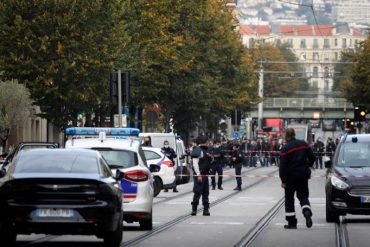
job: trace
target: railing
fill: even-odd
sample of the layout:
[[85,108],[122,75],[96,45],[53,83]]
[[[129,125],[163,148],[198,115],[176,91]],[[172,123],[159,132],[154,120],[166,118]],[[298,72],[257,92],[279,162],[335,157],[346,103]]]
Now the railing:
[[349,102],[343,98],[322,98],[324,99],[316,98],[266,98],[263,103],[264,103],[264,108],[298,108],[302,109],[306,108],[311,109],[353,109],[353,104]]

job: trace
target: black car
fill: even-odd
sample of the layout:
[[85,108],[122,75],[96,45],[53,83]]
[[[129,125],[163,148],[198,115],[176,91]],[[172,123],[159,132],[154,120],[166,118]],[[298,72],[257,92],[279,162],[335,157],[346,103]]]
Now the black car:
[[343,137],[336,151],[332,161],[325,162],[326,167],[329,168],[327,176],[326,189],[326,218],[327,222],[339,222],[339,215],[353,214],[366,215],[370,215],[370,138],[370,134],[361,134],[359,135],[348,135]]
[[97,151],[73,149],[38,149],[19,153],[11,163],[1,170],[0,175],[0,232],[1,246],[15,244],[16,234],[51,234],[60,235],[65,234],[94,235],[104,239],[105,246],[119,246],[122,240],[122,224],[123,216],[121,187],[117,181],[122,180],[123,174],[118,172],[115,179],[106,162]]

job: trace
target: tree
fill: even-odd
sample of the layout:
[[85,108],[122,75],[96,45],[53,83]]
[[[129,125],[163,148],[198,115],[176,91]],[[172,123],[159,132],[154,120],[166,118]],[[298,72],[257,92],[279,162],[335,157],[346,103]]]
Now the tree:
[[59,127],[64,127],[70,122],[76,123],[77,115],[82,112],[91,112],[101,103],[107,101],[109,73],[113,71],[118,57],[124,48],[126,36],[123,32],[124,23],[122,22],[123,4],[124,0],[114,0],[108,1],[98,0],[4,0],[0,4],[0,32],[2,37],[0,41],[0,70],[4,72],[2,77],[6,79],[16,79],[25,84],[30,91],[35,104],[39,105],[44,112],[43,116]]
[[[294,78],[294,76],[290,78],[290,75],[293,67],[286,63],[286,58],[282,54],[280,49],[272,44],[268,43],[257,43],[250,50],[251,55],[258,61],[255,68],[256,71],[260,69],[260,62],[262,62],[265,73],[264,76],[264,97],[288,97],[293,95],[299,90],[300,84],[298,79]],[[291,55],[286,54],[286,55],[289,60]],[[275,62],[277,63],[268,63],[269,61]]]
[[4,151],[5,149],[6,143],[9,131],[22,124],[29,114],[32,104],[29,93],[25,86],[15,81],[0,81],[0,132],[4,133],[4,136],[2,138],[2,146]]
[[349,76],[350,69],[352,66],[351,62],[353,62],[355,58],[356,54],[356,52],[352,50],[348,50],[341,53],[341,58],[340,62],[343,62],[335,65],[334,70],[335,72],[333,76],[333,91],[340,91],[345,83],[349,78],[350,74]]
[[361,43],[360,48],[355,54],[353,60],[355,63],[351,68],[349,73],[349,77],[347,80],[343,81],[343,85],[342,89],[345,97],[355,105],[363,105],[370,109],[370,47],[370,36],[367,40]]

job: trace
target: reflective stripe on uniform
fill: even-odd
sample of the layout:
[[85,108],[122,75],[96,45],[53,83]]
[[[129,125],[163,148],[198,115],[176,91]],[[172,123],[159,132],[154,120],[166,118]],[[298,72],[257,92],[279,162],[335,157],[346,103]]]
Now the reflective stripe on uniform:
[[304,205],[303,207],[302,205],[302,210],[306,208],[307,208],[311,210],[311,209],[310,205]]
[[294,212],[286,212],[286,216],[294,216],[297,214]]

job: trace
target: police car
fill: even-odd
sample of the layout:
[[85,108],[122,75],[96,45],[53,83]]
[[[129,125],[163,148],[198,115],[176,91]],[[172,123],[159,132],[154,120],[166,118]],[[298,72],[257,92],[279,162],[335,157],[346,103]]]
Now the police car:
[[168,158],[165,155],[160,148],[147,147],[143,147],[144,153],[149,166],[152,171],[154,182],[154,198],[158,195],[162,189],[172,189],[176,184],[176,180],[174,166],[173,162]]
[[67,128],[65,132],[67,140],[64,148],[83,148],[96,150],[100,152],[114,173],[118,169],[124,173],[124,179],[122,179],[121,184],[124,194],[123,199],[124,220],[128,223],[139,222],[141,230],[151,230],[153,225],[152,220],[153,188],[153,182],[152,175],[149,170],[147,165],[145,156],[140,143],[137,138],[140,130],[132,128]]

